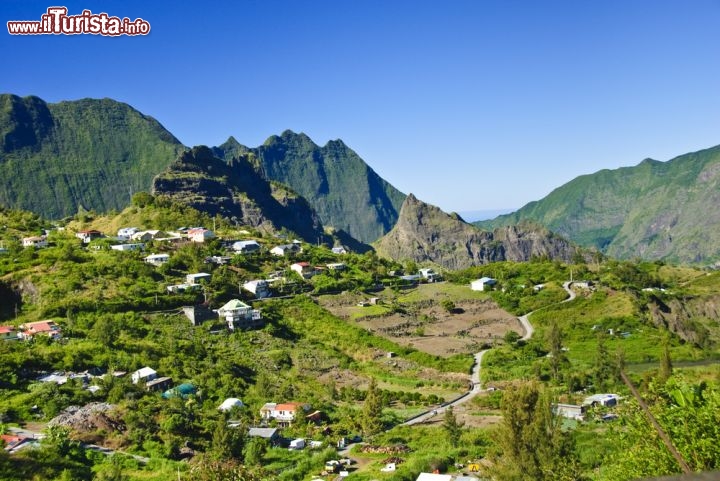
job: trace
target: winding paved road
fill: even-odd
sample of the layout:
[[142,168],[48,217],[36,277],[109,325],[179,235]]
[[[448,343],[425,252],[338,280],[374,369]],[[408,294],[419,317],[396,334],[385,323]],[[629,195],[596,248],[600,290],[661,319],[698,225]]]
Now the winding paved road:
[[[402,425],[412,425],[422,423],[441,414],[443,414],[448,407],[460,405],[470,400],[483,391],[480,377],[482,358],[490,349],[486,349],[479,352],[474,355],[475,361],[472,369],[470,381],[472,388],[461,396],[450,402],[446,403],[435,409],[429,410],[406,421]],[[521,339],[526,341],[530,339],[534,333],[534,329],[529,321],[528,317],[537,311],[533,311],[517,318],[525,331]],[[572,283],[570,281],[563,283],[563,288],[568,293],[568,297],[560,303],[572,301],[576,296],[575,292],[570,288]]]

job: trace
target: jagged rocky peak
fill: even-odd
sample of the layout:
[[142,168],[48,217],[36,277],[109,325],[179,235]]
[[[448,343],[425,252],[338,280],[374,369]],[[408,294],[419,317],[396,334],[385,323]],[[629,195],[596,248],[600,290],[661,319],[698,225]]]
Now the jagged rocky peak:
[[461,218],[445,213],[438,207],[422,202],[414,194],[409,194],[402,205],[397,223],[393,229],[375,244],[379,253],[397,260],[413,260],[417,262],[430,261],[449,269],[459,269],[503,260],[526,261],[533,257],[540,256],[568,261],[576,254],[577,248],[571,245],[567,240],[553,234],[546,229],[530,224],[510,226],[492,231],[483,231],[465,222]]

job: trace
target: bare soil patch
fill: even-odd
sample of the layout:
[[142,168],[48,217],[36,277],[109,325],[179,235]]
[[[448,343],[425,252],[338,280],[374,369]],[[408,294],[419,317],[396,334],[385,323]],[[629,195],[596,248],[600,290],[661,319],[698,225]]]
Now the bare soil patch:
[[[390,339],[403,346],[410,346],[428,353],[445,357],[455,354],[472,354],[500,339],[510,330],[523,334],[523,328],[516,317],[501,308],[491,299],[468,299],[455,301],[455,308],[451,313],[444,309],[436,299],[426,299],[406,304],[396,303],[361,308],[357,307],[358,295],[336,296],[320,302],[335,315],[345,319],[349,322],[354,322],[377,335]],[[367,309],[368,315],[358,315],[358,309]]]

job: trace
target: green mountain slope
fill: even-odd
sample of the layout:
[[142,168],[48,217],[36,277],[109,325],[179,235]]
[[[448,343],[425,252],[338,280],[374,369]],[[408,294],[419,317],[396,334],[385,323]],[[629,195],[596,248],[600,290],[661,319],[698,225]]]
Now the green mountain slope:
[[324,237],[323,228],[317,215],[304,199],[282,184],[265,180],[257,171],[257,161],[253,154],[239,155],[227,162],[215,157],[210,149],[203,145],[185,152],[162,173],[153,179],[152,188],[153,194],[166,196],[175,201],[211,215],[219,215],[240,223],[272,231],[286,228],[313,244]]
[[449,215],[436,207],[420,201],[410,193],[403,204],[398,222],[390,232],[375,243],[378,253],[398,261],[411,260],[418,262],[430,261],[440,265],[447,269],[461,269],[497,261],[527,261],[534,257],[544,257],[568,261],[572,259],[579,251],[566,240],[539,226],[526,223],[498,228],[493,231],[483,231],[466,222],[454,215]]
[[49,104],[36,97],[21,97],[2,93],[0,100],[0,205],[29,210],[51,218],[58,218],[75,214],[79,208],[101,210],[120,209],[129,204],[132,193],[147,190],[154,175],[161,171],[175,158],[182,147],[179,141],[154,119],[142,114],[126,104],[109,99],[87,99]]
[[542,200],[530,203],[516,212],[492,220],[475,223],[483,229],[514,224],[523,220],[535,221],[581,245],[598,247],[609,255],[620,258],[662,259],[677,262],[704,263],[720,259],[720,210],[716,208],[720,203],[720,145],[709,149],[683,155],[666,162],[647,159],[636,166],[602,171],[577,178],[555,190]]
[[213,151],[222,158],[228,159],[237,154],[252,152],[257,156],[267,177],[288,185],[308,200],[318,213],[323,224],[346,231],[359,240],[366,242],[375,240],[390,230],[397,220],[399,211],[405,196],[377,174],[352,150],[339,140],[331,141],[321,148],[304,134],[297,134],[288,130],[277,136],[272,136],[261,146],[253,149],[240,145],[233,137]]

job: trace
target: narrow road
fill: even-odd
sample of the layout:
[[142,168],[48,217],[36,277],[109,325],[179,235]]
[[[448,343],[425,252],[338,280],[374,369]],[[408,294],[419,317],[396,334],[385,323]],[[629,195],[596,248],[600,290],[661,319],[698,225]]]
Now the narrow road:
[[[444,413],[448,407],[460,405],[470,400],[483,391],[480,377],[482,358],[490,349],[486,349],[474,354],[475,362],[472,369],[470,381],[471,383],[471,389],[464,394],[452,401],[443,404],[437,408],[422,413],[406,421],[401,425],[412,425],[422,423],[428,420]],[[534,333],[534,329],[528,318],[536,311],[532,311],[518,318],[525,332],[521,339],[525,341],[529,340]],[[563,283],[563,289],[567,292],[568,297],[560,303],[572,301],[576,296],[575,292],[571,289],[571,283],[570,281]]]

